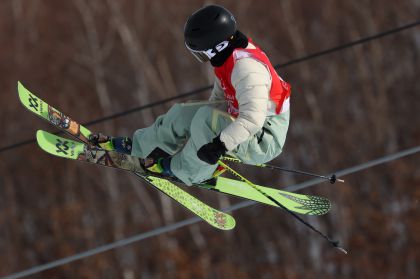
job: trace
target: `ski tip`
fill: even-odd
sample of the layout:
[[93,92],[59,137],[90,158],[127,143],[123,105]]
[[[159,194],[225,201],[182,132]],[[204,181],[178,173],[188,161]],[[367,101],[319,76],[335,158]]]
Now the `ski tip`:
[[18,81],[17,86],[18,93],[20,101],[24,104],[25,104],[24,100],[26,95],[28,95],[28,91],[23,85],[20,81]]
[[46,152],[54,155],[53,151],[52,153],[51,150],[51,146],[55,146],[55,144],[53,140],[55,137],[55,135],[54,135],[42,130],[38,130],[36,133],[36,139],[39,147]]
[[46,132],[42,130],[37,130],[36,135],[36,139],[38,143],[38,144],[42,149],[42,145],[39,143],[41,143],[46,140],[45,134]]
[[76,159],[84,148],[84,144],[80,143],[80,144],[76,146],[76,142],[58,136],[42,130],[38,130],[36,134],[37,143],[40,148],[44,151],[55,156],[62,157],[70,159]]
[[210,224],[212,225],[218,229],[227,231],[230,230],[234,229],[236,225],[236,223],[235,219],[231,216],[227,214],[224,215],[225,219],[222,221],[224,222],[216,221],[216,224]]
[[19,94],[21,90],[23,88],[24,88],[23,84],[19,81],[17,81],[17,88]]
[[26,89],[20,81],[19,82],[18,80],[17,85],[18,92],[21,92],[23,90],[21,89]]
[[43,137],[44,131],[42,130],[37,130],[36,135],[37,140],[42,137]]

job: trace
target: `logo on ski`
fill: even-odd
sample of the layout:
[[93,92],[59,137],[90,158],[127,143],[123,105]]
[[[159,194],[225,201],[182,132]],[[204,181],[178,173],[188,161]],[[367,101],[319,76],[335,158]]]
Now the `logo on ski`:
[[38,111],[39,104],[38,103],[38,99],[30,94],[29,95],[29,106],[33,108],[34,109],[36,110],[34,111]]
[[213,212],[214,216],[214,220],[216,224],[220,227],[226,227],[227,222],[226,217],[226,215],[220,212],[218,212],[214,210]]
[[62,141],[59,139],[57,139],[56,148],[57,148],[56,152],[59,153],[64,153],[64,155],[68,155],[69,145],[68,147],[69,142],[67,141]]

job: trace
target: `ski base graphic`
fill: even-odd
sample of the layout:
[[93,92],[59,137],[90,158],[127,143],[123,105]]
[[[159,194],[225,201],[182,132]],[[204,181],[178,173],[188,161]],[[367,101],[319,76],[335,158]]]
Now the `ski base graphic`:
[[185,207],[189,209],[201,218],[206,221],[213,226],[220,229],[227,230],[233,229],[235,226],[235,219],[229,215],[223,212],[217,210],[209,206],[193,196],[189,194],[180,188],[169,181],[165,179],[152,176],[144,176],[137,173],[135,174],[150,183],[158,189],[175,200],[177,201]]
[[65,131],[75,137],[78,138],[84,142],[88,142],[88,139],[91,132],[87,129],[69,117],[53,107],[48,104],[25,88],[22,83],[18,82],[18,90],[19,98],[21,102],[27,109],[56,127]]

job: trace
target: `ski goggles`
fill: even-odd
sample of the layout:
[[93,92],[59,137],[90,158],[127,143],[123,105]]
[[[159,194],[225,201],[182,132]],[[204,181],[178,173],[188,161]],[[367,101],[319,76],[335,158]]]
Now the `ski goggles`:
[[208,61],[211,61],[209,60],[217,54],[215,53],[214,53],[213,49],[205,50],[200,51],[191,49],[187,44],[186,42],[185,44],[186,48],[193,54],[196,59],[202,63],[204,63]]
[[213,48],[212,48],[205,50],[200,51],[191,49],[185,42],[185,44],[187,48],[199,61],[203,63],[208,61],[219,53],[228,47],[229,43],[227,40],[220,43]]

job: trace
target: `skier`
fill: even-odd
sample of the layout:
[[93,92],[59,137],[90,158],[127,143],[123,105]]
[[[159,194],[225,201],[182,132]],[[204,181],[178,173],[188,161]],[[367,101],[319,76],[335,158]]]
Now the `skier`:
[[149,127],[135,131],[132,139],[123,137],[110,137],[95,133],[90,139],[92,143],[140,157],[144,168],[151,172],[169,176],[174,176],[187,185],[203,182],[217,175],[218,169],[217,161],[224,155],[233,156],[248,164],[260,164],[268,162],[278,156],[282,151],[285,141],[289,123],[289,114],[291,86],[279,77],[266,55],[255,43],[238,30],[234,16],[225,7],[210,5],[196,11],[188,19],[184,28],[185,46],[201,63],[210,62],[214,68],[215,78],[214,86],[208,101],[204,102],[175,104],[166,114],[157,118],[154,124]]

